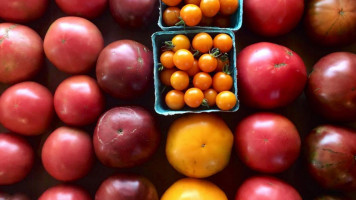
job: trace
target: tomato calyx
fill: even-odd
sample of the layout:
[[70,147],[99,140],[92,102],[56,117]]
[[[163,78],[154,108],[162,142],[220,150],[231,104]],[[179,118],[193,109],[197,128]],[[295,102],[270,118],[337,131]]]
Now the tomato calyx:
[[208,103],[208,100],[205,98],[204,98],[201,105],[205,108],[209,109],[210,107]]
[[216,58],[220,57],[222,55],[219,49],[218,48],[214,48],[210,50],[209,53],[211,55]]
[[172,50],[175,46],[172,41],[165,41],[163,46],[162,47],[162,51],[167,51]]
[[180,20],[174,25],[177,26],[184,26],[185,29],[186,24],[184,20],[183,21],[182,17],[179,16],[178,19]]

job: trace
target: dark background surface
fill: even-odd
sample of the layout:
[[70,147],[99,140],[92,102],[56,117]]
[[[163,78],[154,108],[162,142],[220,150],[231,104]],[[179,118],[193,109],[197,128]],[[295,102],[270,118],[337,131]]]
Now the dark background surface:
[[[130,102],[126,102],[106,95],[106,110],[114,106],[127,105],[137,105],[142,106],[151,111],[157,119],[162,135],[162,139],[159,149],[151,159],[146,163],[137,167],[128,169],[115,169],[104,167],[100,162],[96,160],[94,167],[86,177],[72,183],[80,186],[87,190],[93,197],[101,182],[110,175],[116,172],[131,172],[143,175],[152,181],[156,187],[160,196],[173,183],[184,176],[175,171],[169,164],[165,156],[164,149],[167,130],[172,121],[181,115],[167,117],[156,114],[153,109],[154,101],[153,82],[145,94]],[[338,51],[347,51],[356,53],[356,44],[335,48],[327,48],[318,46],[307,39],[302,24],[289,33],[281,37],[273,38],[264,38],[251,33],[244,25],[236,34],[236,40],[237,52],[249,45],[257,42],[268,41],[283,45],[290,48],[302,57],[310,73],[315,62],[326,54]],[[25,137],[31,143],[36,153],[35,165],[29,175],[22,182],[9,186],[0,186],[0,191],[12,193],[21,192],[26,194],[33,199],[37,199],[47,188],[62,183],[50,177],[41,164],[40,155],[42,143],[51,131],[64,124],[55,118],[49,130],[42,135],[33,137]],[[159,30],[157,25],[158,13],[158,4],[151,21],[147,27],[137,30],[129,30],[119,26],[113,19],[108,8],[101,16],[91,21],[96,24],[103,34],[106,45],[114,41],[122,39],[133,39],[152,49],[151,38],[152,33]],[[244,166],[233,151],[229,165],[221,172],[207,179],[218,185],[227,195],[229,199],[233,199],[237,189],[242,182],[250,176],[259,174]],[[284,114],[295,124],[303,139],[316,125],[329,123],[313,113],[306,100],[303,93],[297,100],[287,107],[268,111]],[[302,154],[293,166],[283,173],[273,175],[286,181],[295,187],[301,194],[304,199],[312,199],[315,195],[335,192],[322,190],[310,177],[305,168]],[[47,59],[45,65],[33,80],[47,86],[53,93],[60,82],[70,75],[58,71]],[[36,30],[43,39],[47,30],[54,20],[64,15],[52,0],[44,16],[36,21],[26,24]],[[262,110],[252,110],[241,105],[240,109],[233,113],[218,113],[226,121],[233,131],[239,121],[250,114]],[[82,128],[92,135],[95,124]],[[0,92],[4,91],[10,85],[0,84]],[[355,123],[339,124],[339,125],[356,127]],[[0,132],[8,131],[0,125]],[[90,75],[95,78],[94,67]],[[356,199],[356,194],[348,194]]]

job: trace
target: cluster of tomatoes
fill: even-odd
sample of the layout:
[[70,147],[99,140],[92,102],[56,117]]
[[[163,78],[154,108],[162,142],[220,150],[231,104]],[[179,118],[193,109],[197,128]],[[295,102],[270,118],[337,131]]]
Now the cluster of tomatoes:
[[234,45],[232,39],[228,34],[220,33],[213,37],[207,33],[203,32],[194,35],[191,42],[187,36],[180,34],[174,36],[170,41],[166,41],[164,47],[162,48],[163,52],[160,56],[161,70],[159,75],[161,83],[171,89],[165,95],[165,102],[168,107],[173,110],[179,110],[187,106],[191,108],[205,107],[209,108],[215,106],[222,110],[230,110],[236,105],[237,99],[235,95],[231,90],[233,86],[233,78],[230,74],[229,69],[229,53]]
[[163,11],[162,18],[164,23],[168,26],[181,25],[194,26],[198,25],[205,26],[211,26],[226,27],[230,26],[230,16],[235,13],[238,8],[239,4],[238,0],[184,0],[184,2],[181,0],[162,0],[168,7]]

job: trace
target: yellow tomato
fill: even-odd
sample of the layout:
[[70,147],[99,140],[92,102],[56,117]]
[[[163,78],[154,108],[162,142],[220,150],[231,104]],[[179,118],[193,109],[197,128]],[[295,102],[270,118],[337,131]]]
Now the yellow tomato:
[[167,189],[161,198],[161,200],[216,200],[227,200],[227,198],[224,192],[217,186],[209,181],[190,178],[183,178],[185,179],[180,179]]
[[174,121],[172,125],[170,126],[167,137],[166,150],[166,155],[169,162],[177,171],[189,177],[198,178],[203,178],[215,174],[225,168],[229,161],[233,142],[233,135],[230,129],[222,119],[216,115],[204,113],[206,114],[196,114],[186,115]]

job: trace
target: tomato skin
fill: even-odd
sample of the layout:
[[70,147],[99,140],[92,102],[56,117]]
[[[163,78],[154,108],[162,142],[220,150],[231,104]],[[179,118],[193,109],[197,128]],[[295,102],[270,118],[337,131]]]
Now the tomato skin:
[[81,17],[62,17],[53,22],[47,32],[44,39],[44,51],[48,59],[60,70],[66,73],[75,74],[85,73],[95,66],[95,64],[100,53],[104,46],[104,42],[102,34],[95,24]]
[[83,189],[76,186],[61,184],[63,185],[57,185],[49,188],[44,192],[42,194],[39,198],[38,200],[63,200],[63,197],[67,198],[65,199],[68,200],[91,200],[91,198],[87,191],[83,190]]
[[195,50],[197,50],[202,53],[208,53],[211,49],[213,45],[213,40],[211,36],[208,33],[202,32],[195,35],[192,41],[192,45]]
[[199,24],[202,18],[202,12],[200,8],[196,5],[192,4],[187,4],[181,8],[180,15],[183,20],[187,26],[195,26]]
[[43,47],[43,42],[41,38],[35,31],[28,27],[23,25],[18,24],[6,23],[0,23],[0,60],[2,61],[0,64],[0,83],[15,83],[26,80],[33,77],[39,70],[43,65],[44,58]]
[[173,47],[173,52],[175,52],[181,49],[189,50],[191,45],[190,42],[189,38],[187,36],[180,34],[178,34],[173,37],[171,41],[172,41]]
[[210,89],[205,90],[204,93],[204,98],[207,102],[208,106],[214,106],[216,104],[216,100],[217,92],[213,89],[210,88]]
[[185,71],[189,74],[188,75],[192,77],[199,72],[200,72],[200,69],[198,65],[198,60],[196,59],[194,59],[193,66],[189,69]]
[[195,61],[193,54],[189,51],[185,49],[178,49],[180,50],[176,51],[173,57],[173,60],[174,64],[178,69],[183,70],[189,70],[194,64],[194,59]]
[[198,61],[198,65],[201,71],[209,73],[214,71],[217,67],[218,62],[216,58],[210,54],[204,54],[200,56]]
[[73,0],[69,1],[65,0],[55,0],[56,3],[60,9],[68,15],[74,16],[78,16],[86,18],[92,19],[100,15],[104,10],[107,4],[107,0]]
[[0,98],[0,121],[3,126],[8,129],[14,132],[24,135],[38,135],[43,133],[49,126],[51,122],[54,113],[53,102],[53,97],[50,91],[45,87],[35,82],[21,82],[10,87],[3,92]]
[[163,67],[168,68],[172,68],[176,65],[174,65],[173,58],[174,52],[170,51],[166,51],[162,53],[160,57],[160,61]]
[[225,111],[230,110],[236,105],[237,101],[235,94],[229,91],[225,91],[218,93],[218,95],[216,97],[216,104],[218,107],[220,109]]
[[172,87],[177,90],[182,90],[186,89],[189,85],[189,77],[187,73],[183,71],[177,71],[173,73],[170,78],[170,82]]
[[173,110],[179,110],[183,108],[185,104],[184,99],[184,93],[182,91],[176,90],[172,90],[168,92],[165,97],[165,102],[168,107]]
[[220,0],[220,13],[224,15],[231,15],[235,13],[239,5],[239,0]]
[[176,6],[183,0],[162,0],[162,2],[169,6]]
[[164,10],[162,18],[164,23],[168,26],[173,26],[181,20],[179,19],[180,13],[180,8],[176,7],[168,7]]
[[213,87],[217,92],[228,91],[232,88],[233,84],[233,78],[229,75],[223,72],[218,72],[213,76],[212,83]]
[[212,83],[212,79],[210,75],[208,73],[204,72],[200,72],[196,74],[193,78],[193,83],[194,87],[198,88],[202,90],[206,90],[209,89]]
[[200,8],[202,12],[202,14],[206,17],[212,17],[216,15],[219,12],[220,8],[220,1],[218,0],[201,0],[200,4]]
[[159,75],[161,83],[166,86],[171,86],[171,84],[170,79],[173,73],[177,71],[177,69],[173,68],[171,69],[165,69],[162,71],[161,71]]
[[5,0],[0,0],[0,18],[4,19],[5,21],[23,23],[29,22],[35,20],[39,18],[44,14],[49,2],[48,0],[11,0],[13,1]]
[[246,47],[240,52],[237,58],[237,67],[238,73],[240,98],[242,103],[252,107],[268,109],[285,106],[297,98],[302,92],[307,80],[307,76],[305,64],[298,54],[283,46],[266,42],[259,42]]
[[233,42],[231,37],[227,34],[223,33],[219,33],[221,34],[216,35],[213,40],[213,44],[214,48],[217,48],[221,51],[219,52],[225,53],[229,52],[233,46]]
[[305,27],[310,38],[319,44],[328,46],[345,45],[352,43],[356,40],[356,15],[354,14],[356,11],[356,2],[353,0],[309,0],[308,5],[305,17]]
[[0,171],[2,172],[0,176],[0,185],[8,185],[16,183],[24,179],[30,172],[33,166],[34,162],[34,158],[35,156],[32,148],[28,142],[24,139],[19,136],[13,134],[7,133],[0,133]]
[[204,96],[203,92],[198,88],[189,88],[184,94],[184,101],[186,105],[192,108],[196,108],[200,106],[203,102]]

